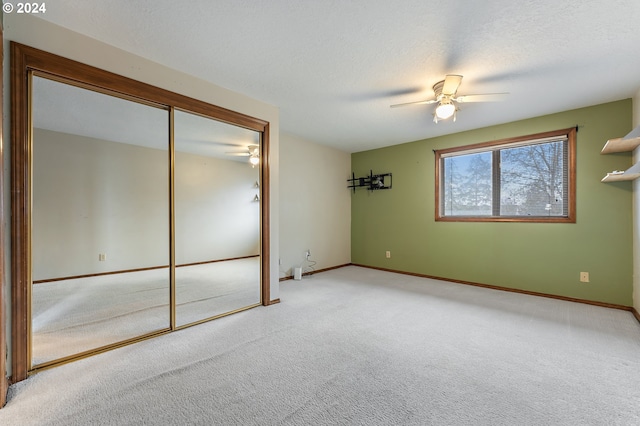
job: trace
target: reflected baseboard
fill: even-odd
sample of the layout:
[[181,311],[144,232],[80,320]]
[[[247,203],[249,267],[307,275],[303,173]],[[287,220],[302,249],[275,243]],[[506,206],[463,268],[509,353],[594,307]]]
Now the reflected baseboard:
[[60,277],[44,279],[37,280],[33,280],[31,284],[42,284],[60,281],[74,280],[79,279],[100,277],[101,276],[122,274],[131,273],[142,272],[161,269],[169,268],[171,265],[162,265],[158,266],[121,270],[101,272],[88,274],[69,276]]
[[207,264],[214,263],[230,261],[235,260],[239,260],[253,258],[260,257],[259,253],[254,255],[250,255],[237,257],[226,258],[211,260],[195,262],[191,263],[177,264],[176,267],[177,268],[188,266],[194,266]]
[[[170,265],[165,265],[121,270],[109,271],[92,273],[88,274],[69,276],[35,280],[32,281],[33,284],[40,284],[61,281],[97,277],[107,275],[113,275],[154,270],[166,268],[170,268]],[[225,258],[181,264],[177,264],[175,268],[194,266],[238,260],[260,257],[260,255],[249,255],[239,257]]]

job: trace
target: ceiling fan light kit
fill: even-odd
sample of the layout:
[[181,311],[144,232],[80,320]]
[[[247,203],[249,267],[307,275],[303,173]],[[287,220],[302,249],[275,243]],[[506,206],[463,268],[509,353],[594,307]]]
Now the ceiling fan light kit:
[[434,120],[436,123],[440,120],[447,119],[454,115],[456,111],[456,107],[450,99],[443,99],[440,103],[435,109]]
[[456,102],[479,102],[495,100],[499,100],[508,93],[498,93],[456,96],[457,91],[461,83],[463,76],[459,75],[446,75],[445,79],[436,83],[432,86],[435,95],[435,99],[427,100],[391,105],[392,108],[409,105],[428,104],[437,103],[434,113],[434,117],[433,121],[437,124],[439,120],[444,120],[452,117],[455,123],[458,109]]

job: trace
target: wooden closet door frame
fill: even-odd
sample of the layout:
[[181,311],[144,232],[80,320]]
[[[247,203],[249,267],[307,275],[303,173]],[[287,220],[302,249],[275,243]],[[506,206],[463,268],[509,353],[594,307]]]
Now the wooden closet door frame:
[[270,277],[269,178],[270,172],[269,149],[269,122],[182,95],[24,45],[11,41],[11,149],[11,209],[12,333],[12,383],[26,379],[29,373],[29,314],[29,287],[31,283],[30,244],[31,150],[29,136],[29,73],[38,72],[73,82],[79,86],[119,94],[123,97],[164,105],[170,108],[177,108],[261,133],[262,146],[260,150],[261,248],[261,305],[266,306],[278,302],[270,300]]
[[[4,144],[3,135],[4,119],[0,119],[0,224],[0,408],[5,405],[8,387],[8,383],[6,367],[6,333],[5,328],[7,313],[5,307],[5,275],[4,252],[4,185]],[[3,75],[4,52],[3,47],[3,26],[1,18],[0,21],[0,75]],[[3,93],[0,97],[0,118],[3,117],[4,90],[3,83],[0,83],[0,93]]]

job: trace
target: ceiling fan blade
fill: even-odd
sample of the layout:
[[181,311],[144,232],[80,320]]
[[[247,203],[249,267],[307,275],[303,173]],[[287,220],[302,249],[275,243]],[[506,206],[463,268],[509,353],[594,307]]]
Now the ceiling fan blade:
[[411,105],[428,104],[432,104],[437,102],[437,100],[433,99],[435,100],[427,100],[411,102],[406,103],[396,104],[389,106],[392,108],[407,106]]
[[463,77],[464,76],[458,75],[446,75],[443,86],[442,91],[442,95],[452,96],[456,93]]
[[253,144],[246,147],[247,151],[241,152],[228,152],[224,153],[227,155],[234,156],[259,156],[259,145],[253,145]]
[[242,145],[235,143],[231,143],[214,141],[205,139],[182,138],[177,138],[178,143],[185,143],[205,145],[213,145],[224,146],[241,149]]
[[506,96],[510,93],[489,93],[487,94],[475,94],[465,95],[459,96],[454,98],[454,101],[462,103],[477,102],[489,102],[502,101],[506,99]]

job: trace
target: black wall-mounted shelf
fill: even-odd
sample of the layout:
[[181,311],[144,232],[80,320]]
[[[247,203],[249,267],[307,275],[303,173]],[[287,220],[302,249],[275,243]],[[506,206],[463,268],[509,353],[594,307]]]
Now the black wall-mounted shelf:
[[356,188],[365,187],[370,191],[377,190],[392,189],[392,173],[376,174],[375,176],[371,170],[369,176],[362,177],[356,178],[354,173],[352,173],[352,178],[347,180],[349,183],[348,188],[353,190],[354,194],[356,189]]

